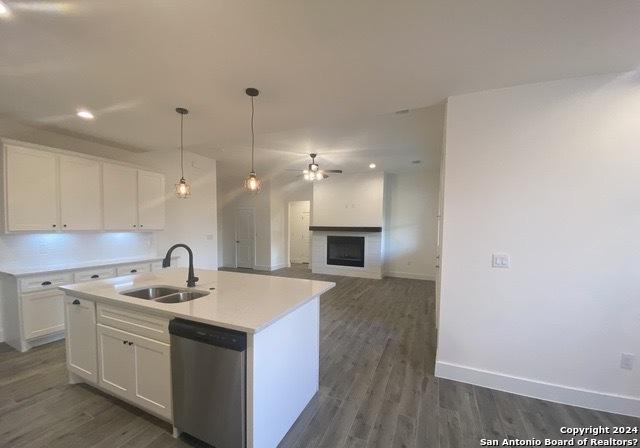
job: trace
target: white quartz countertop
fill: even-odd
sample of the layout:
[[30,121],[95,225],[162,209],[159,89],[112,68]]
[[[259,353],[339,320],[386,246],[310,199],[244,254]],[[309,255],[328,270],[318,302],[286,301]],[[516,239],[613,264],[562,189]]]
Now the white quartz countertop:
[[[20,264],[14,263],[0,264],[0,273],[11,275],[16,277],[39,274],[62,271],[75,270],[86,268],[108,266],[115,266],[125,264],[150,262],[162,260],[164,256],[152,256],[150,257],[144,257],[126,258],[106,260],[98,260],[82,262],[42,264]],[[172,256],[173,263],[179,256]]]
[[231,272],[196,269],[195,274],[199,279],[197,286],[191,290],[211,292],[207,296],[186,302],[170,304],[124,296],[122,292],[153,285],[172,286],[186,288],[187,268],[170,268],[161,271],[143,274],[132,275],[59,287],[69,295],[94,301],[130,307],[139,311],[145,311],[170,318],[177,317],[255,334],[321,294],[333,288],[336,283],[320,281]]

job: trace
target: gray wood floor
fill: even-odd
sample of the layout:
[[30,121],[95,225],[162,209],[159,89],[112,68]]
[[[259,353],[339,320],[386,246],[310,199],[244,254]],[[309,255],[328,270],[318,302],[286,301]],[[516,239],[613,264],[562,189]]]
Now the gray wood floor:
[[[617,425],[639,425],[639,419],[556,404],[435,378],[433,374],[435,352],[434,287],[433,282],[399,279],[372,280],[314,275],[301,265],[267,274],[304,278],[326,279],[337,282],[337,287],[323,296],[321,303],[321,390],[308,406],[281,443],[281,447],[477,447],[481,438],[521,438],[542,437],[559,438],[559,426]],[[0,343],[0,447],[51,447],[55,448],[124,447],[175,447],[206,446],[191,438],[172,439],[168,425],[134,408],[84,385],[68,385],[65,368],[64,343],[58,342],[21,354]]]

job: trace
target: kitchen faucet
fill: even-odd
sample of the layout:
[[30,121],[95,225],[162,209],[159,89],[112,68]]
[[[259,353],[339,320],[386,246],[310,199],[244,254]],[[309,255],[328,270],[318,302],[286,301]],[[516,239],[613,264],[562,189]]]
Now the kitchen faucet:
[[174,250],[179,247],[183,247],[187,250],[189,258],[189,265],[187,283],[187,287],[196,287],[196,282],[200,279],[195,276],[194,272],[193,259],[193,253],[191,249],[185,244],[174,244],[168,251],[162,263],[163,268],[169,267],[171,262],[171,255]]

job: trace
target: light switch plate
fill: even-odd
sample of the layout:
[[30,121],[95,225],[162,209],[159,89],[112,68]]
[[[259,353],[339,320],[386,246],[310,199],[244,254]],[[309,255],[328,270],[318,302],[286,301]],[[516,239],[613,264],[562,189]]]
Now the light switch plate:
[[492,267],[495,268],[510,268],[510,258],[508,254],[500,253],[496,253],[492,254]]
[[628,353],[623,353],[622,352],[621,357],[620,367],[623,369],[629,370],[633,370],[634,358],[636,357],[632,354]]

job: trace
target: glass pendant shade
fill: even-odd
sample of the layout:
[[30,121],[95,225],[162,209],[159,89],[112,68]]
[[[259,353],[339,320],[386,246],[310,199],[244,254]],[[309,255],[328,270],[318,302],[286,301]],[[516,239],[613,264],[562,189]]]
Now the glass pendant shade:
[[190,112],[185,108],[180,107],[175,109],[178,114],[180,114],[180,161],[181,177],[179,181],[175,184],[175,189],[176,197],[180,199],[185,199],[191,197],[191,183],[184,178],[184,166],[183,133],[183,122],[184,116]]
[[261,180],[257,178],[256,173],[252,171],[245,179],[243,185],[245,190],[249,192],[256,193],[260,191],[262,184]]
[[175,192],[177,197],[181,199],[185,199],[191,196],[191,183],[182,177],[175,185]]

